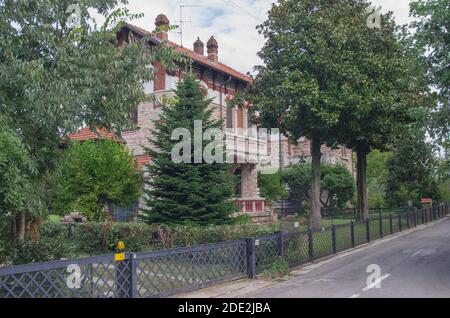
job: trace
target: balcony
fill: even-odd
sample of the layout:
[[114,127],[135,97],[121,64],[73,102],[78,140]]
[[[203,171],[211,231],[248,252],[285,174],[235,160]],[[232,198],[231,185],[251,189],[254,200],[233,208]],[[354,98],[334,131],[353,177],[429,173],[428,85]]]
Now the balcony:
[[268,143],[266,139],[247,136],[241,135],[239,134],[226,132],[226,144],[227,158],[234,158],[234,163],[266,164],[270,162],[270,151],[268,148]]

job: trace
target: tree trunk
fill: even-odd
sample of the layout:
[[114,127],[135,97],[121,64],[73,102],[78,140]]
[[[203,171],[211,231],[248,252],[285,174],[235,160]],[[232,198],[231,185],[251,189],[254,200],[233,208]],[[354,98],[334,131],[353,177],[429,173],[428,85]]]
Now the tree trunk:
[[20,212],[19,217],[19,222],[18,237],[17,237],[19,242],[24,242],[25,238],[26,227],[26,223],[25,212]]
[[366,148],[362,146],[358,146],[356,150],[357,152],[357,184],[358,210],[362,220],[367,220],[369,217],[368,201],[367,184],[367,152]]
[[320,189],[321,177],[321,165],[320,167],[321,159],[321,144],[320,139],[312,138],[311,143],[311,155],[312,159],[311,168],[311,189],[310,194],[311,210],[309,226],[313,229],[320,229],[321,225],[321,208],[320,197],[321,193]]

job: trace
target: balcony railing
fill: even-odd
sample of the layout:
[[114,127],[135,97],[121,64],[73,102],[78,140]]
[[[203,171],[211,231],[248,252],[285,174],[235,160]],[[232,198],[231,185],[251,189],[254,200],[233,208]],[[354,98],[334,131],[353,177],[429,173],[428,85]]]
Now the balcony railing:
[[240,199],[236,201],[236,203],[240,208],[240,212],[243,213],[251,213],[264,212],[265,210],[265,200],[263,199]]
[[237,159],[237,163],[266,163],[269,161],[270,153],[268,148],[268,144],[267,140],[246,136],[242,136],[235,134],[226,133],[226,149],[228,157],[232,156]]

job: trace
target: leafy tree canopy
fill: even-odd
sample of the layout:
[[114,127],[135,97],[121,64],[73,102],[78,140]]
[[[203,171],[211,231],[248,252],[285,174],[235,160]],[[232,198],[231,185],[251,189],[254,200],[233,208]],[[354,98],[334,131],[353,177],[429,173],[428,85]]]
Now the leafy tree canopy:
[[13,130],[8,127],[7,120],[0,116],[0,217],[1,221],[12,218],[20,211],[26,211],[33,210],[39,206],[39,202],[34,185],[30,182],[29,175],[34,175],[36,170],[26,148],[22,143],[21,139]]
[[438,172],[437,160],[434,147],[430,144],[426,142],[425,133],[417,131],[416,132],[405,135],[398,139],[395,144],[392,157],[388,161],[388,176],[386,182],[386,201],[390,206],[406,205],[407,201],[419,202],[421,198],[431,198],[437,201],[441,198],[439,187],[437,171]]
[[[61,140],[81,127],[86,126],[111,129],[120,134],[121,128],[130,124],[130,114],[145,97],[141,84],[153,78],[152,68],[147,67],[154,61],[162,62],[172,69],[181,56],[166,46],[148,47],[148,36],[141,39],[131,38],[121,46],[117,46],[117,32],[123,28],[124,21],[143,16],[130,14],[127,9],[119,9],[121,5],[127,4],[127,0],[96,0],[75,2],[71,0],[0,0],[0,115],[6,118],[16,137],[13,144],[22,146],[28,154],[28,159],[34,167],[33,173],[28,173],[28,178],[41,197],[45,194],[46,178],[59,163]],[[29,216],[28,211],[20,211],[20,238],[26,230],[25,213]],[[101,26],[96,23],[94,16],[100,16],[106,20]],[[42,213],[42,209],[35,209],[35,214]]]
[[428,76],[429,82],[438,92],[438,101],[430,122],[432,136],[445,148],[448,156],[450,145],[450,66],[450,3],[448,0],[419,0],[410,2],[410,15],[417,19],[410,25],[417,30],[414,35],[415,46],[417,51],[423,58],[428,68]]
[[[57,156],[61,139],[85,125],[92,127],[102,127],[119,131],[123,127],[130,123],[130,113],[145,97],[141,83],[149,80],[153,77],[152,70],[147,66],[157,59],[167,63],[171,68],[177,56],[173,51],[164,46],[150,49],[145,43],[148,38],[131,41],[118,48],[116,44],[118,31],[123,27],[125,19],[129,20],[141,16],[131,14],[125,9],[118,9],[119,5],[126,4],[126,0],[106,0],[84,1],[78,4],[79,26],[69,23],[72,18],[68,9],[74,2],[70,0],[36,0],[24,1],[2,0],[0,7],[0,96],[0,113],[10,118],[11,124],[29,150],[31,157],[35,162],[39,172],[43,173],[57,163]],[[105,24],[97,26],[94,18],[96,14],[106,18]]]
[[[352,199],[355,189],[354,178],[344,165],[336,165],[322,164],[321,171],[321,202],[324,207],[345,208],[350,200]],[[306,163],[300,163],[289,167],[283,172],[282,176],[283,180],[289,188],[290,198],[302,203],[309,202],[310,198],[309,194],[311,179],[311,165]]]
[[373,150],[367,157],[367,166],[368,200],[370,208],[382,208],[386,206],[384,198],[385,194],[385,190],[386,182],[389,173],[387,165],[388,160],[392,157],[392,152],[382,152],[378,150]]
[[56,177],[61,181],[57,188],[52,209],[58,214],[76,211],[80,212],[91,221],[102,221],[108,218],[105,209],[106,204],[114,204],[120,206],[126,206],[135,203],[139,200],[142,181],[134,159],[125,146],[109,139],[103,140],[92,140],[82,143],[74,142],[66,152],[59,172]]
[[288,194],[286,190],[283,185],[281,178],[281,173],[279,172],[272,174],[259,174],[258,179],[258,183],[260,190],[261,195],[266,201],[270,202],[285,198]]

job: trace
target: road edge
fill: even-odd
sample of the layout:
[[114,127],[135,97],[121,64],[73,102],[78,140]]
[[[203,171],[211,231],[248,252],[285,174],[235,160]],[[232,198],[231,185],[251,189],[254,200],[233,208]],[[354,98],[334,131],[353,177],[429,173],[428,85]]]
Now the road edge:
[[245,278],[214,286],[192,292],[179,294],[171,296],[171,298],[243,298],[251,292],[252,292],[275,285],[279,283],[290,279],[290,278],[305,274],[315,269],[343,258],[368,249],[372,247],[392,241],[415,232],[427,229],[445,220],[450,219],[450,215],[443,218],[429,223],[420,225],[373,241],[348,250],[337,253],[313,262],[304,264],[300,266],[292,268],[288,276],[274,280],[261,279],[261,277],[257,277],[257,279],[253,280]]

